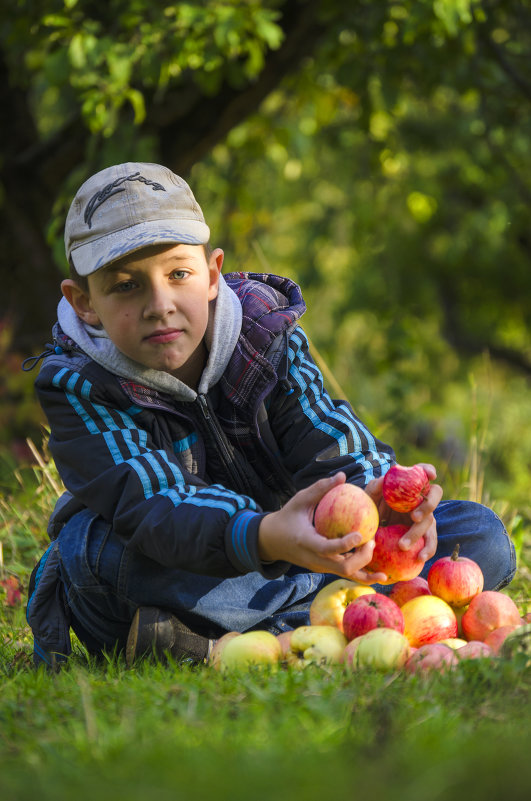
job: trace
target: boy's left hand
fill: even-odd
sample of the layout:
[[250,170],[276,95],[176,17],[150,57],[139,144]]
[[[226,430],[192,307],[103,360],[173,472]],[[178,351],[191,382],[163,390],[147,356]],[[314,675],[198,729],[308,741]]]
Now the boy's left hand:
[[[433,513],[442,497],[443,491],[440,485],[432,483],[428,495],[419,506],[409,513],[402,513],[392,510],[384,500],[382,491],[383,477],[369,481],[365,489],[377,506],[381,523],[392,524],[400,523],[410,527],[399,543],[400,547],[406,550],[421,537],[425,536],[425,544],[418,556],[423,560],[427,560],[435,554],[437,546],[437,537],[436,522]],[[432,464],[421,463],[431,482],[436,478],[436,469]]]

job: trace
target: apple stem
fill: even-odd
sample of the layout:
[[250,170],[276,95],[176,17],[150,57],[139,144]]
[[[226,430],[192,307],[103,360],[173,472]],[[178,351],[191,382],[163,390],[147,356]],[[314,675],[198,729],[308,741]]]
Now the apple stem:
[[459,542],[455,547],[451,556],[451,558],[454,562],[455,561],[458,559],[460,547],[460,546]]

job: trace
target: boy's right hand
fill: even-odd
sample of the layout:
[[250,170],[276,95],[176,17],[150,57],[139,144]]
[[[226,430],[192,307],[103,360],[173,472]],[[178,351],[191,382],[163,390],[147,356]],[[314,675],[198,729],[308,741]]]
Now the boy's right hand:
[[329,478],[320,480],[309,487],[296,493],[280,511],[270,513],[263,518],[259,526],[258,546],[260,558],[265,562],[279,560],[286,561],[315,572],[336,574],[341,577],[367,584],[385,581],[387,577],[382,573],[371,573],[363,569],[371,560],[374,547],[374,539],[357,548],[362,537],[356,532],[352,532],[341,538],[328,539],[318,533],[313,526],[313,518],[315,506],[330,489],[346,481],[346,475],[340,472]]

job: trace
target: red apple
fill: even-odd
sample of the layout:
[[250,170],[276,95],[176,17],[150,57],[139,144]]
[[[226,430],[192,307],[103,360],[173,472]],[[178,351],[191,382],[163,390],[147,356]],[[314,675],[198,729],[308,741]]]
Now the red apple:
[[505,625],[491,631],[484,639],[484,643],[488,645],[496,655],[500,652],[500,650],[508,636],[511,632],[518,628],[521,624],[517,625],[514,624],[510,625]]
[[388,577],[386,581],[380,583],[387,585],[400,581],[409,581],[419,575],[425,563],[418,556],[426,541],[423,536],[406,550],[399,547],[398,543],[408,529],[407,525],[399,524],[378,527],[375,536],[375,545],[371,561],[366,567],[368,571],[385,573]]
[[310,624],[315,625],[334,625],[343,632],[343,618],[346,607],[350,602],[363,595],[374,594],[375,590],[369,586],[345,579],[337,579],[324,587],[317,593],[310,606]]
[[346,483],[334,487],[324,495],[317,505],[314,517],[314,528],[322,535],[330,539],[339,538],[351,532],[359,532],[362,536],[361,545],[373,538],[377,529],[379,520],[378,510],[372,498],[361,488],[352,484]]
[[459,556],[459,545],[457,545],[451,556],[443,557],[436,560],[431,566],[427,576],[428,584],[432,594],[441,598],[454,607],[460,607],[468,605],[474,596],[483,590],[484,578],[480,566],[474,561],[466,557]]
[[506,625],[518,625],[522,623],[517,606],[509,596],[499,591],[483,591],[474,597],[470,603],[462,619],[463,634],[467,640],[477,640],[484,641],[489,632]]
[[494,652],[490,646],[483,642],[475,640],[471,640],[455,652],[459,660],[468,659],[473,659],[494,656]]
[[418,647],[428,644],[437,643],[441,640],[448,638],[455,638],[457,634],[457,619],[452,609],[444,600],[432,595],[424,595],[412,599],[401,607],[405,625],[404,632],[411,645]]
[[373,629],[380,627],[390,628],[403,633],[404,629],[404,621],[401,610],[395,602],[380,593],[361,596],[346,607],[343,619],[343,631],[349,641]]
[[397,603],[401,608],[408,600],[421,595],[430,595],[431,593],[426,579],[418,576],[408,581],[398,581],[392,586],[389,597]]
[[436,643],[421,645],[407,660],[404,667],[407,673],[416,674],[434,670],[447,670],[453,668],[458,662],[456,652],[447,646]]
[[399,512],[407,513],[416,508],[427,496],[430,490],[430,481],[423,467],[419,465],[408,467],[396,464],[390,468],[384,477],[382,488],[383,497],[389,507]]

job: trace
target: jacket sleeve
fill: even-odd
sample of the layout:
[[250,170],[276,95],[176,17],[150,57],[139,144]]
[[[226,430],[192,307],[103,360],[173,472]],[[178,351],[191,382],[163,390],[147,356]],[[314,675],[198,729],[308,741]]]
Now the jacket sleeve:
[[82,504],[109,522],[117,533],[133,548],[161,564],[204,574],[229,577],[257,570],[269,579],[284,573],[288,566],[284,563],[262,564],[258,554],[258,527],[263,514],[252,499],[215,484],[208,485],[184,470],[173,453],[156,446],[147,431],[137,425],[136,414],[140,409],[126,408],[130,403],[111,374],[106,373],[107,382],[96,381],[90,371],[52,364],[44,365],[36,382],[38,396],[50,426],[50,449],[66,489]]
[[341,470],[347,474],[347,481],[363,487],[372,479],[382,476],[396,460],[393,449],[375,437],[367,427],[356,415],[347,401],[332,399],[324,386],[322,374],[310,355],[308,341],[302,329],[297,326],[289,337],[286,356],[287,371],[285,379],[278,384],[270,399],[268,414],[271,429],[279,448],[279,455],[284,465],[292,475],[296,490],[307,486],[320,478],[327,477]]

